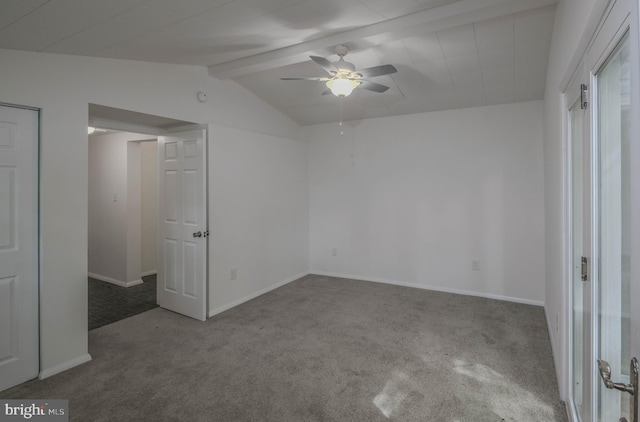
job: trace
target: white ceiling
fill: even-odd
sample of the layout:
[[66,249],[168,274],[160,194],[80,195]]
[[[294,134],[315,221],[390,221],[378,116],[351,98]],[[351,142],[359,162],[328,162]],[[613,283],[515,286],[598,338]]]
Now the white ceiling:
[[[206,66],[213,77],[234,80],[302,125],[336,121],[341,117],[346,120],[534,100],[543,98],[548,54],[557,0],[2,0],[0,4],[0,48]],[[398,67],[398,73],[373,79],[391,88],[380,94],[358,89],[338,107],[339,98],[320,95],[325,88],[321,82],[281,81],[280,77],[325,76],[326,72],[309,60],[308,55],[318,55],[337,60],[332,50],[336,44],[347,44],[351,50],[346,59],[361,68],[390,63]]]

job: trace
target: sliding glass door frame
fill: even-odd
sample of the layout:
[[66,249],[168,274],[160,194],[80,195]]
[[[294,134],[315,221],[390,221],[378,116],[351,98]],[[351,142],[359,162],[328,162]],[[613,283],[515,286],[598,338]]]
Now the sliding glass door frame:
[[[564,221],[565,226],[564,249],[565,308],[563,314],[565,322],[566,335],[563,344],[564,355],[562,365],[562,390],[566,401],[570,422],[597,422],[599,417],[599,390],[604,389],[596,363],[600,353],[599,324],[599,240],[599,148],[597,118],[597,82],[598,74],[625,34],[629,31],[631,47],[631,116],[640,116],[640,52],[640,32],[637,25],[640,20],[640,0],[613,0],[605,7],[601,7],[601,19],[586,36],[591,39],[580,56],[570,78],[565,78],[563,103],[564,125],[564,196],[565,200]],[[574,249],[574,205],[574,163],[572,159],[573,150],[572,111],[577,104],[586,100],[588,104],[583,116],[584,159],[589,160],[582,183],[586,187],[582,205],[587,208],[589,222],[584,224],[583,236],[587,237],[583,252],[588,262],[588,279],[582,286],[585,290],[583,302],[584,316],[582,329],[585,338],[583,352],[583,381],[575,377],[574,353],[581,352],[574,347],[574,330],[574,310],[581,308],[574,301],[574,286],[580,279],[576,272],[580,270]],[[631,214],[631,298],[638,298],[631,306],[630,356],[640,356],[640,263],[637,258],[640,254],[640,172],[640,119],[632,118],[630,154]],[[584,395],[576,398],[584,404],[581,410],[574,394],[576,379],[584,382]],[[621,400],[629,400],[625,392]],[[622,379],[613,381],[624,381],[624,376],[617,374]],[[583,83],[588,90],[583,92]]]

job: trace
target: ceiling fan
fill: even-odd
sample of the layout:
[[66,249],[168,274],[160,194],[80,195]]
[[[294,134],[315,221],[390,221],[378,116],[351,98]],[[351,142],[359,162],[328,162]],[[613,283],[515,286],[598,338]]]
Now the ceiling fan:
[[345,97],[351,94],[356,87],[380,93],[385,92],[390,87],[370,81],[369,78],[396,73],[397,69],[392,65],[382,65],[356,70],[355,65],[344,60],[344,56],[350,51],[346,45],[338,45],[334,47],[334,52],[341,58],[336,62],[332,62],[323,57],[317,56],[309,56],[312,60],[327,72],[329,73],[330,77],[314,77],[280,78],[283,80],[303,80],[320,81],[325,83],[328,89],[323,92],[322,95],[332,94],[339,97]]

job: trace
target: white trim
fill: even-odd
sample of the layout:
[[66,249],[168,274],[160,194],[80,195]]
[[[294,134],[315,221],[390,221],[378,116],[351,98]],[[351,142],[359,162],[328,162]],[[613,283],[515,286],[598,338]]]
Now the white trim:
[[106,282],[123,287],[132,287],[143,283],[144,282],[140,279],[135,280],[126,282],[97,274],[89,272],[87,276],[95,279]]
[[[557,355],[559,360],[555,362],[560,398],[565,402],[570,421],[575,421],[572,396],[573,370],[573,310],[574,306],[573,297],[573,260],[574,256],[573,233],[573,151],[574,147],[571,130],[571,111],[574,106],[581,107],[575,103],[581,100],[581,83],[589,83],[585,68],[585,64],[582,60],[579,65],[562,95],[562,182],[562,284],[560,310],[560,322],[558,336],[561,355]],[[583,112],[582,128],[583,132],[582,143],[586,135],[585,127],[589,121],[588,112]],[[590,98],[588,98],[588,107],[592,107]],[[554,352],[554,361],[556,356]]]
[[569,64],[561,81],[559,88],[560,92],[565,92],[574,74],[577,70],[588,51],[592,42],[596,35],[606,10],[610,5],[610,3],[606,1],[596,2],[594,7],[580,39],[580,41]]
[[[547,328],[549,331],[549,342],[551,345],[551,355],[554,364],[557,369],[558,362],[556,360],[558,346],[555,342],[555,336],[551,336],[551,327],[556,326],[556,324],[553,324],[553,319],[549,319],[549,312],[547,307],[545,305],[544,310],[544,317],[547,323]],[[562,391],[559,391],[560,395],[561,395],[560,400],[565,401],[565,408],[568,416],[569,412],[570,405],[566,400],[562,398]],[[558,388],[560,388],[560,380],[558,377],[558,371],[556,368],[556,376],[558,384]],[[560,348],[564,343],[564,339],[560,338]],[[570,418],[569,421],[573,421]]]
[[209,311],[208,317],[212,317],[216,315],[232,308],[255,298],[276,289],[299,279],[309,274],[308,272],[304,272],[289,278],[283,281],[279,282],[259,291],[252,293],[237,300],[231,302]]
[[335,273],[319,271],[311,271],[310,274],[333,277],[388,284],[427,290],[485,298],[524,304],[538,306],[544,306],[544,301],[540,301],[499,295],[475,291],[460,289],[441,287],[443,286],[428,285],[394,280],[363,276]]
[[45,369],[39,372],[39,379],[44,379],[63,372],[81,364],[91,361],[92,359],[91,355],[88,353],[82,355],[58,365],[51,368]]
[[[571,110],[581,98],[579,85],[582,78],[586,81],[584,74],[584,62],[581,62],[565,92],[562,95],[562,127],[563,135],[562,180],[563,184],[562,201],[563,224],[562,229],[562,295],[560,312],[562,316],[560,337],[561,355],[556,355],[553,337],[552,342],[553,356],[559,356],[560,362],[556,362],[556,371],[560,394],[560,398],[565,402],[568,419],[572,422],[577,422],[571,388],[573,381],[573,313],[574,304],[573,299],[573,259],[574,255],[573,234],[573,163],[573,143],[571,129]],[[586,122],[582,121],[583,130]],[[580,143],[584,139],[584,133]]]
[[40,113],[41,109],[41,108],[23,105],[19,105],[17,104],[0,102],[0,106],[9,107],[27,110],[35,111],[39,113]]
[[[632,12],[630,40],[631,46],[631,84],[632,88],[631,99],[631,116],[638,116],[640,108],[640,2],[634,1],[631,8]],[[637,262],[640,255],[640,222],[636,213],[632,213],[631,228],[631,256],[636,258],[631,260],[632,264],[631,277],[631,298],[640,297],[640,273]],[[640,136],[640,122],[638,118],[632,119],[631,128],[631,144],[630,148],[631,164],[631,181],[640,180],[640,167],[636,164],[640,155],[640,146],[638,140]],[[631,356],[640,357],[640,332],[639,328],[640,318],[640,306],[631,306],[631,348],[630,352]],[[631,210],[639,210],[640,202],[640,190],[637,184],[632,183],[631,202]]]
[[154,275],[157,274],[157,270],[149,270],[151,271],[142,272],[140,275],[141,279],[143,277]]
[[[605,64],[610,56],[617,47],[625,34],[630,28],[630,11],[626,6],[625,0],[614,0],[611,7],[596,34],[585,56],[587,67],[593,77],[599,72],[601,67]],[[596,98],[595,92],[596,88],[596,84],[590,83],[593,87],[591,90],[592,99]],[[594,110],[596,104],[594,103]]]
[[[550,336],[554,359],[557,355],[559,361],[555,362],[556,366],[556,373],[560,396],[563,401],[570,405],[570,392],[568,388],[570,384],[571,372],[569,362],[571,362],[570,355],[572,347],[572,329],[571,325],[572,303],[571,281],[573,252],[572,241],[573,212],[572,191],[572,144],[570,136],[570,111],[575,102],[571,100],[576,92],[567,91],[562,94],[562,116],[561,120],[562,130],[562,199],[561,203],[562,213],[562,252],[562,279],[560,309],[559,308],[560,327],[557,327],[556,335],[559,339],[560,354],[555,353],[558,351],[554,343],[554,335]],[[567,405],[567,410],[572,406]]]
[[[592,106],[589,113],[589,162],[590,171],[588,183],[590,192],[589,206],[591,210],[590,215],[590,234],[591,238],[590,249],[591,265],[588,269],[588,279],[592,281],[589,286],[591,293],[590,311],[591,315],[590,330],[591,342],[590,361],[595,363],[599,353],[598,346],[599,342],[598,331],[599,318],[598,313],[598,303],[599,299],[597,274],[599,274],[599,240],[597,215],[599,198],[597,186],[599,170],[598,155],[598,146],[595,137],[597,130],[596,104],[594,102],[597,98],[595,94],[597,89],[596,76],[590,73],[589,78],[589,101]],[[591,374],[583,374],[591,379],[591,388],[588,405],[590,409],[591,419],[595,421],[598,414],[598,385],[600,381],[597,372],[596,365],[592,365]]]

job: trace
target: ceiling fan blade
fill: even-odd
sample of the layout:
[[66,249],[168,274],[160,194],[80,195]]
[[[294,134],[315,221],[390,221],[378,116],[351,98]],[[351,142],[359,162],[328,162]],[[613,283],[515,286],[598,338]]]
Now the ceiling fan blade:
[[322,94],[323,96],[332,94],[331,90],[330,89],[326,89],[322,92],[321,96]]
[[326,71],[331,74],[334,75],[338,70],[335,66],[335,65],[325,58],[324,57],[316,56],[309,56],[312,60]]
[[396,73],[397,69],[393,65],[387,64],[388,65],[383,65],[371,67],[355,71],[359,74],[364,78],[367,78],[386,75]]
[[327,81],[331,78],[321,77],[291,77],[287,78],[279,78],[282,80],[301,80],[320,81]]
[[390,87],[373,82],[369,81],[362,81],[362,83],[358,86],[361,88],[372,91],[380,93],[387,91]]

